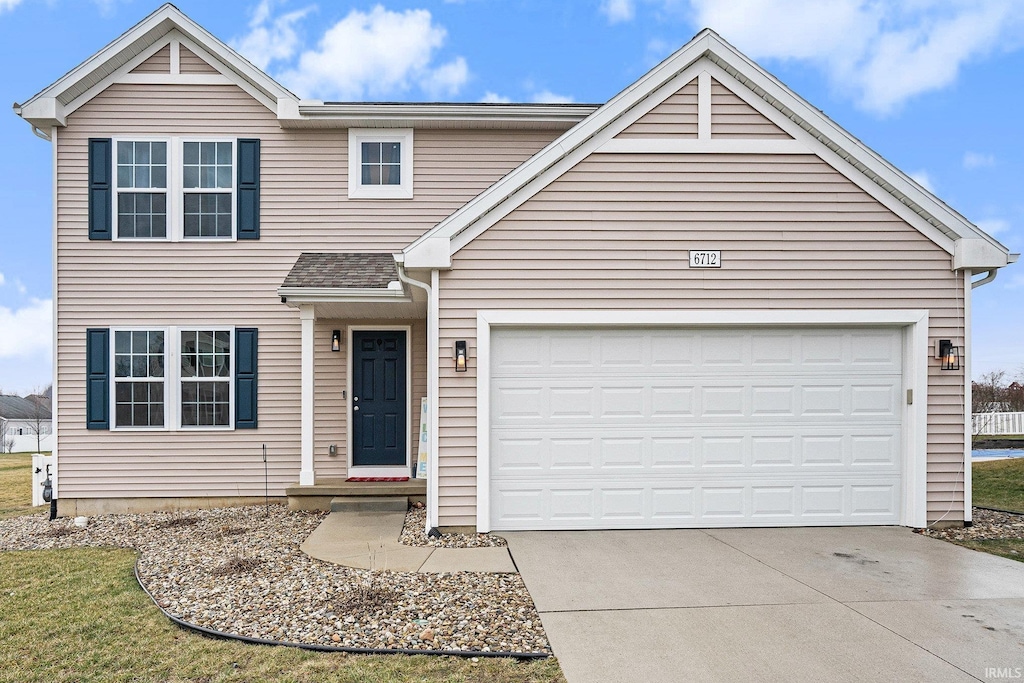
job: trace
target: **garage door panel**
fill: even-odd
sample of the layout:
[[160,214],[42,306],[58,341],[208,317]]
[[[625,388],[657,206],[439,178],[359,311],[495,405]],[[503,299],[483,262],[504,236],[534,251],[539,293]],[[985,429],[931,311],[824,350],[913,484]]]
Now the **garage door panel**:
[[491,521],[493,529],[618,528],[899,523],[902,433],[902,332],[896,329],[498,329],[492,332],[490,433]]
[[729,479],[698,482],[677,482],[670,480],[657,484],[618,481],[601,478],[567,485],[539,486],[529,483],[510,484],[502,488],[492,503],[494,527],[506,530],[605,528],[645,528],[767,526],[820,524],[889,524],[897,511],[899,488],[895,482],[875,482],[870,479],[848,482],[828,482],[800,484]]
[[508,378],[496,380],[497,384],[492,390],[492,425],[496,427],[559,424],[570,427],[573,423],[658,422],[703,423],[707,420],[743,418],[753,424],[771,424],[783,420],[809,419],[827,422],[839,418],[876,422],[882,417],[897,425],[901,418],[901,379],[890,376],[886,378],[862,377],[839,384],[830,379],[804,378],[782,384],[778,380],[689,378],[684,381],[674,377],[550,378],[546,386],[537,379]]
[[553,479],[610,468],[620,472],[651,472],[677,470],[741,468],[753,472],[858,472],[866,470],[897,475],[900,469],[900,433],[860,428],[840,431],[835,428],[812,430],[805,427],[802,434],[793,434],[784,424],[752,434],[735,424],[726,433],[697,435],[680,434],[674,428],[640,429],[634,427],[604,428],[599,435],[588,429],[572,433],[562,429],[553,434],[540,431],[529,435],[517,430],[495,431],[492,440],[492,473],[498,477],[528,469]]

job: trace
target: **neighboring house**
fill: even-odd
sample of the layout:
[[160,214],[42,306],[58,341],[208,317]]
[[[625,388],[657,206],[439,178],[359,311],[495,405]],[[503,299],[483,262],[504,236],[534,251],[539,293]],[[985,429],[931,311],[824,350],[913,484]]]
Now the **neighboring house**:
[[[969,311],[972,287],[1017,257],[707,29],[604,105],[334,103],[300,100],[170,5],[166,5],[15,110],[54,146],[56,184],[56,385],[58,489],[62,515],[115,504],[140,510],[173,498],[196,505],[263,495],[262,445],[268,447],[271,493],[343,476],[408,476],[417,449],[421,397],[429,398],[428,526],[486,530],[537,529],[950,523],[970,519],[969,430]],[[937,350],[943,339],[960,350],[959,362],[944,370]]]
[[0,395],[0,452],[37,450],[37,446],[41,446],[40,450],[46,450],[51,441],[48,437],[52,432],[52,417],[49,397],[33,395],[25,397],[9,395]]

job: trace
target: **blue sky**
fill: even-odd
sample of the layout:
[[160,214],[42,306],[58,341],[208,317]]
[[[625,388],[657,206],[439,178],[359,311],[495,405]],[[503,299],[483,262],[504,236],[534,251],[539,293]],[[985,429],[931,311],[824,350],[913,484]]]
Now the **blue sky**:
[[[323,99],[414,101],[606,101],[708,25],[872,148],[1016,252],[1024,251],[1024,131],[1024,3],[1016,0],[907,0],[903,3],[872,0],[606,0],[553,2],[549,0],[482,0],[350,2],[179,0],[176,6],[301,96]],[[0,320],[0,390],[23,393],[50,383],[51,219],[51,152],[49,143],[34,137],[28,125],[9,112],[0,117]],[[143,0],[0,0],[0,102],[24,102],[160,6]],[[1024,266],[1017,264],[1002,270],[995,282],[974,291],[974,376],[994,370],[1024,373]]]

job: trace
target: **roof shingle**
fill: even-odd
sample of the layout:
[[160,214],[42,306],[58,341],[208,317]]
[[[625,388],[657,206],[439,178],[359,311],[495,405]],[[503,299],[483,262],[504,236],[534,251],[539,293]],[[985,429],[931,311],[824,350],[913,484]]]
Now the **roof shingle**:
[[389,253],[302,253],[282,283],[282,287],[337,288],[377,288],[386,289],[390,282],[399,280],[394,257]]

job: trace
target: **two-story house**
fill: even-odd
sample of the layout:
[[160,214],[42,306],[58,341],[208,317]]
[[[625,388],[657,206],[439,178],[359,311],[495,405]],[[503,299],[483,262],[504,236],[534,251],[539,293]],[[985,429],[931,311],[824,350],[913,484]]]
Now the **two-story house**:
[[967,421],[971,290],[1016,257],[708,29],[603,105],[341,103],[301,100],[172,6],[165,5],[15,111],[52,144],[54,154],[57,490],[61,514],[247,501],[264,493],[263,445],[267,447],[270,495],[339,478],[408,478],[421,447],[427,458],[428,526],[478,530],[947,523],[971,518]]

